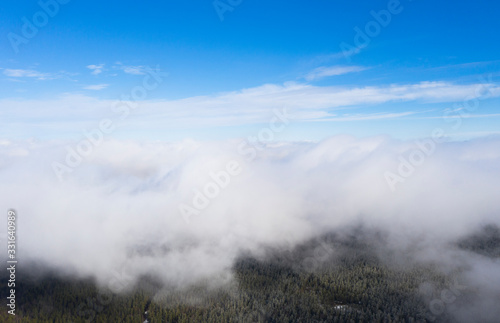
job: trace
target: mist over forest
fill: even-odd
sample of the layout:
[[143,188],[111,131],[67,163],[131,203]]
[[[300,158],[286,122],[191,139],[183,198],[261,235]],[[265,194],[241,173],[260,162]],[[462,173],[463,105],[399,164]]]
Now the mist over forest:
[[[1,195],[18,206],[18,225],[23,234],[17,246],[27,267],[23,270],[34,279],[47,276],[65,280],[91,280],[98,287],[120,295],[130,295],[147,278],[153,281],[147,300],[160,303],[164,293],[172,297],[199,287],[203,295],[223,291],[241,292],[242,276],[249,275],[247,266],[260,266],[267,275],[286,275],[298,280],[330,274],[337,268],[379,269],[390,272],[384,277],[409,274],[407,296],[414,302],[412,316],[418,321],[428,315],[444,320],[493,322],[498,314],[497,301],[500,296],[498,179],[500,175],[500,140],[494,137],[463,142],[401,141],[382,136],[361,139],[348,136],[335,136],[317,143],[307,142],[255,143],[254,154],[237,152],[240,141],[210,142],[149,143],[132,141],[111,141],[105,143],[61,181],[45,161],[61,159],[61,143],[9,142],[2,144]],[[333,314],[337,305],[358,306],[367,285],[357,297],[337,296],[332,285],[326,289],[331,295],[313,303],[324,304]],[[199,308],[213,296],[196,296],[192,301],[188,295],[172,303],[182,307],[192,302]],[[409,157],[420,145],[427,145],[430,153],[420,164],[411,163]],[[401,159],[413,168],[411,175],[400,173]],[[431,312],[430,302],[440,299],[443,290],[447,302],[434,304],[436,315]],[[388,172],[403,179],[394,184]],[[365,278],[358,276],[351,283],[363,282]],[[238,170],[230,175],[228,164]],[[219,185],[217,193],[210,184]],[[455,288],[457,294],[446,295]]]

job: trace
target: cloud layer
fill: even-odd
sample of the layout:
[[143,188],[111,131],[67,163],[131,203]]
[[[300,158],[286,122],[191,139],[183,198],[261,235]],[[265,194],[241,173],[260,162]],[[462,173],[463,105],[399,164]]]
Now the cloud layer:
[[[151,272],[172,284],[187,284],[229,272],[234,260],[244,251],[259,255],[266,246],[294,245],[329,231],[360,222],[369,227],[389,231],[390,245],[399,250],[416,249],[415,258],[424,261],[445,262],[453,257],[448,244],[488,223],[500,225],[498,196],[500,172],[500,138],[494,138],[458,143],[441,143],[393,193],[383,175],[388,171],[397,172],[401,158],[406,159],[418,147],[412,142],[399,142],[383,136],[359,139],[347,136],[337,136],[318,143],[299,143],[249,144],[245,150],[239,149],[240,141],[212,142],[147,143],[118,141],[105,141],[61,183],[53,172],[50,164],[66,155],[63,143],[1,141],[0,146],[0,189],[2,209],[17,209],[20,258],[23,263],[36,260],[64,272],[82,276],[93,276],[103,283],[124,272],[132,279]],[[224,177],[230,162],[237,162],[240,168],[239,174]],[[187,217],[178,209],[183,204],[199,211]],[[498,263],[481,260],[493,268],[498,268]],[[199,208],[200,194],[204,195],[204,208]],[[6,223],[1,222],[1,231],[6,232]]]
[[[149,99],[150,91],[139,85],[130,89],[118,100],[101,99],[79,94],[66,94],[54,99],[37,99],[23,100],[14,98],[0,100],[0,117],[4,116],[9,122],[3,125],[0,133],[12,138],[12,133],[20,136],[19,129],[23,129],[23,136],[31,135],[39,137],[41,133],[57,138],[81,135],[83,129],[95,128],[103,118],[113,119],[117,126],[125,126],[127,130],[153,134],[166,129],[173,129],[249,125],[268,122],[270,110],[286,108],[296,122],[337,121],[350,121],[374,119],[390,119],[414,115],[428,111],[417,110],[355,113],[360,107],[368,107],[378,104],[400,102],[437,102],[470,103],[475,104],[474,98],[486,99],[500,96],[500,87],[488,82],[475,84],[461,85],[444,82],[420,82],[422,83],[378,86],[352,87],[330,86],[316,86],[302,83],[268,84],[262,86],[208,96],[199,96],[173,100],[157,100]],[[144,84],[150,85],[154,76],[144,75]],[[94,90],[102,88],[104,84],[91,86]],[[438,111],[433,114],[441,119],[443,113]],[[161,81],[159,77],[157,83],[151,83],[157,87]],[[140,95],[141,99],[134,99],[135,94]]]

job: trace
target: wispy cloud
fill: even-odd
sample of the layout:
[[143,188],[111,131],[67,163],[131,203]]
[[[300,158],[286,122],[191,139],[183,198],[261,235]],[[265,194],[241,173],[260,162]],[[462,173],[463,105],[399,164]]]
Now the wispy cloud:
[[[346,122],[404,117],[417,118],[409,115],[424,112],[419,110],[391,111],[383,112],[379,110],[369,114],[355,114],[363,109],[374,105],[393,102],[459,102],[475,93],[479,86],[486,86],[482,84],[456,84],[445,82],[420,82],[422,83],[358,87],[321,86],[299,83],[286,83],[282,85],[268,84],[257,87],[207,96],[199,96],[173,100],[145,100],[138,102],[121,102],[122,108],[130,105],[129,114],[120,113],[123,109],[116,110],[116,119],[127,124],[128,129],[150,132],[166,128],[231,126],[255,124],[267,122],[272,110],[286,108],[296,122],[323,121]],[[98,124],[100,119],[109,117],[109,108],[116,105],[117,101],[72,94],[49,100],[30,100],[6,99],[0,100],[0,116],[8,115],[17,128],[28,128],[34,119],[26,119],[26,114],[37,118],[37,126],[44,127],[50,123],[50,129],[58,128],[66,132]],[[500,86],[492,84],[488,86],[491,98],[500,96]],[[2,134],[17,130],[9,124],[1,130]],[[337,111],[350,108],[350,114],[337,115]],[[40,112],[39,106],[50,107]],[[57,120],[58,124],[54,126],[53,121]],[[141,109],[132,109],[138,105]]]
[[445,65],[436,67],[429,68],[429,70],[434,70],[455,69],[462,69],[484,67],[492,65],[499,64],[500,60],[492,60],[488,61],[481,61],[465,63]]
[[122,70],[126,73],[128,74],[137,75],[144,75],[145,73],[145,67],[143,66],[123,66]]
[[366,67],[358,66],[322,66],[315,69],[304,77],[308,81],[320,79],[325,77],[342,75],[348,73],[359,72],[367,69]]
[[34,78],[40,80],[47,80],[54,79],[59,77],[61,76],[57,74],[47,73],[43,73],[35,70],[25,69],[3,69],[3,74],[9,77],[20,78]]
[[96,84],[94,85],[90,85],[83,87],[83,89],[90,90],[102,90],[108,87],[110,85],[108,84]]
[[124,65],[120,62],[117,62],[115,66],[113,66],[113,67],[122,71],[127,74],[136,75],[145,75],[146,73],[146,66],[139,65],[135,66],[131,65]]
[[[500,117],[500,114],[470,114],[467,112],[462,113],[464,114],[450,115],[436,116],[424,117],[414,118],[417,119],[460,119],[479,118],[493,118]],[[457,109],[458,112],[462,109]]]
[[102,73],[103,69],[105,65],[106,64],[101,64],[97,65],[91,65],[85,66],[92,71],[91,74],[93,75],[97,75],[101,73]]
[[418,112],[410,111],[406,111],[408,112],[392,113],[385,112],[366,114],[347,114],[336,116],[316,120],[314,121],[330,122],[334,122],[357,121],[376,120],[387,119],[391,119],[404,117],[415,114]]

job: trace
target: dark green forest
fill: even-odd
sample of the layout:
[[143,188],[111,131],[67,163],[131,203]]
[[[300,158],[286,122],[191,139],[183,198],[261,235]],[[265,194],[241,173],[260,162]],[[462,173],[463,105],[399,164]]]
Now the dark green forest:
[[[144,322],[146,318],[150,322],[454,322],[447,309],[467,304],[475,292],[466,288],[458,289],[454,287],[460,279],[461,269],[444,274],[432,263],[410,263],[405,260],[399,262],[395,260],[403,256],[379,249],[384,241],[383,236],[353,230],[350,234],[330,234],[291,249],[277,248],[269,249],[266,255],[258,258],[243,254],[232,269],[234,278],[231,284],[216,288],[209,287],[208,282],[203,282],[181,289],[168,287],[152,277],[143,277],[134,289],[118,294],[98,287],[92,279],[71,279],[42,268],[35,269],[31,272],[19,272],[16,285],[17,305],[16,316],[8,315],[6,309],[0,312],[0,322]],[[456,247],[466,252],[473,252],[490,257],[497,257],[500,244],[498,228],[489,226],[481,232],[457,242]],[[447,303],[444,309],[432,309],[430,302],[438,297],[443,289],[456,294],[452,302]],[[423,286],[432,286],[427,294],[421,290]],[[6,297],[6,290],[2,288],[2,298]]]

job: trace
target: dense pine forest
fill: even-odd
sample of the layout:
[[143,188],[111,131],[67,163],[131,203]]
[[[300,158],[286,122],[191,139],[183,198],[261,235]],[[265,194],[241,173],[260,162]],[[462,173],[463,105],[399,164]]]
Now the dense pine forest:
[[[118,294],[98,288],[92,279],[70,279],[49,271],[19,272],[16,289],[18,306],[15,318],[4,310],[0,312],[0,322],[145,322],[256,322],[454,322],[448,311],[464,306],[474,295],[474,291],[460,285],[461,268],[445,274],[432,264],[419,264],[411,263],[389,251],[380,251],[379,245],[384,241],[382,236],[354,230],[351,234],[331,234],[291,249],[281,248],[269,249],[266,254],[258,257],[244,255],[235,263],[232,273],[234,278],[231,283],[215,288],[206,281],[181,289],[168,287],[152,277],[143,277],[134,289]],[[488,226],[481,232],[457,242],[457,247],[464,252],[472,252],[489,257],[498,257],[500,231],[495,227]],[[443,308],[433,307],[432,301],[443,297],[442,290],[454,294]],[[2,289],[2,299],[6,297],[6,289]]]

